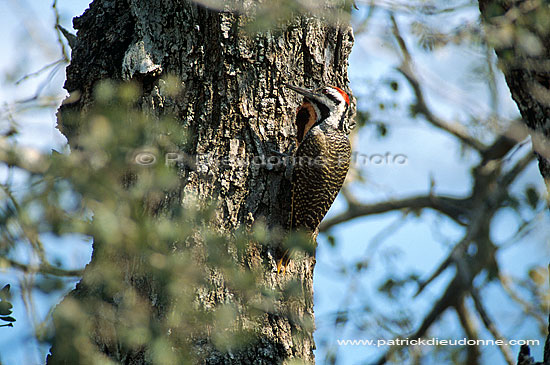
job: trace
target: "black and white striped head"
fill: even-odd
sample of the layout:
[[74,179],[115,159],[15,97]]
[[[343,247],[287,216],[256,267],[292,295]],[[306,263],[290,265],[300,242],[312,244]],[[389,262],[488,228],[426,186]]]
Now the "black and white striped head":
[[348,120],[348,112],[350,101],[349,96],[340,88],[333,86],[324,86],[314,91],[299,87],[287,84],[286,86],[292,90],[304,96],[304,103],[309,102],[313,108],[315,113],[315,124],[319,124],[323,123],[332,128],[340,130],[347,134],[351,131],[351,127]]

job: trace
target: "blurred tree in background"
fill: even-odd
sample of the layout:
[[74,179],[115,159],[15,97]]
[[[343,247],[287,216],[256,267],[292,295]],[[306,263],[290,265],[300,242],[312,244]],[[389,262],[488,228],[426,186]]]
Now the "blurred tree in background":
[[[25,273],[18,286],[28,312],[33,312],[33,293],[68,290],[65,277],[83,277],[75,290],[54,311],[55,335],[48,317],[35,326],[35,336],[53,346],[49,364],[82,362],[179,363],[202,361],[210,363],[277,363],[294,359],[313,362],[313,260],[306,254],[293,261],[286,276],[276,276],[272,250],[281,241],[304,248],[304,240],[298,236],[282,237],[278,229],[288,208],[288,185],[281,173],[262,162],[270,150],[289,151],[295,131],[291,123],[298,98],[280,86],[286,81],[310,87],[326,83],[347,87],[347,61],[353,39],[346,14],[352,11],[355,36],[371,40],[370,45],[387,51],[391,65],[382,74],[351,82],[357,99],[357,127],[353,134],[355,152],[369,132],[388,142],[404,122],[413,126],[412,139],[427,129],[438,132],[463,151],[460,158],[449,154],[450,164],[470,164],[470,183],[458,194],[446,194],[436,179],[427,174],[425,191],[388,198],[384,192],[366,200],[364,191],[375,185],[360,153],[339,199],[346,206],[327,217],[320,227],[322,237],[337,247],[346,245],[337,228],[352,220],[394,212],[395,220],[369,234],[371,242],[350,255],[354,258],[339,269],[347,279],[347,292],[338,311],[317,319],[317,327],[330,326],[338,338],[381,339],[502,339],[502,346],[385,346],[363,361],[378,363],[431,363],[482,364],[487,355],[512,365],[517,355],[506,339],[524,339],[490,301],[497,289],[510,299],[507,310],[529,324],[530,339],[545,340],[548,296],[547,247],[542,247],[538,261],[519,277],[501,264],[502,253],[534,237],[539,219],[547,220],[545,192],[522,178],[537,157],[543,178],[548,179],[547,118],[548,3],[544,1],[417,1],[375,1],[327,2],[322,6],[307,2],[240,3],[111,1],[95,2],[73,25],[79,31],[75,39],[62,28],[55,28],[62,56],[33,75],[20,63],[5,81],[23,83],[36,76],[45,79],[32,97],[3,105],[0,156],[3,168],[0,210],[0,262],[7,272]],[[60,129],[67,138],[71,151],[50,156],[18,143],[23,115],[37,108],[55,108],[60,98],[46,87],[54,72],[69,61],[67,39],[72,49],[65,87],[70,93],[57,114]],[[424,221],[431,210],[436,213],[437,234],[448,254],[439,262],[416,262],[425,270],[403,270],[400,253],[386,243],[408,220]],[[72,270],[63,262],[53,262],[44,239],[62,242],[76,233],[93,238],[93,261],[84,269]],[[453,75],[438,76],[432,69],[444,52],[457,52],[475,60],[468,69],[449,67],[467,87],[486,90],[489,107],[480,107],[479,89],[466,97],[446,83]],[[342,363],[349,347],[317,340],[317,362]],[[499,71],[493,48],[523,118],[503,111]],[[503,241],[498,218],[504,211],[512,217],[514,231]],[[377,296],[363,295],[365,280],[378,287]],[[422,253],[425,236],[410,241]],[[405,188],[410,177],[401,176],[396,184]],[[452,328],[449,314],[457,317],[458,328]],[[381,262],[384,268],[382,277],[374,270]],[[58,3],[54,2],[53,11],[59,24]],[[523,364],[531,363],[522,347]],[[529,147],[529,132],[537,155]]]

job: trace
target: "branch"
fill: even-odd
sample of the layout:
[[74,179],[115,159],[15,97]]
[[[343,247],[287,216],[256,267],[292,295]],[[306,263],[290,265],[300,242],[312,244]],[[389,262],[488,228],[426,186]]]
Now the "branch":
[[60,46],[62,55],[65,62],[70,62],[70,57],[69,57],[64,44],[61,38],[61,34],[66,38],[70,48],[73,49],[76,43],[76,36],[70,33],[60,25],[60,17],[57,5],[57,0],[54,0],[52,6],[54,12],[55,20],[55,27],[57,34],[58,38],[58,42]]
[[458,245],[454,247],[450,254],[439,266],[432,274],[429,278],[419,283],[419,286],[416,292],[413,296],[413,298],[417,297],[428,285],[444,271],[446,270],[453,261],[453,256],[455,252],[455,247],[458,251]]
[[506,192],[509,185],[513,183],[513,182],[517,177],[535,158],[535,154],[529,152],[522,158],[503,176],[499,180],[500,190]]
[[4,257],[0,257],[0,267],[5,267],[6,266],[15,268],[26,273],[37,273],[41,274],[58,276],[63,277],[81,277],[83,273],[83,270],[66,270],[55,267],[47,263],[44,263],[38,266],[32,266],[18,262],[9,258]]
[[498,330],[494,322],[490,319],[488,314],[480,298],[477,288],[476,289],[473,285],[470,289],[470,293],[472,298],[474,302],[475,307],[482,320],[482,321],[487,329],[491,334],[495,340],[501,340],[502,343],[499,348],[507,363],[507,364],[511,365],[515,364],[513,358],[509,348],[505,340]]
[[412,58],[404,40],[401,35],[395,18],[391,15],[390,17],[393,25],[393,32],[403,56],[402,64],[396,69],[407,79],[413,90],[416,98],[416,108],[417,112],[423,115],[430,124],[451,134],[459,139],[465,144],[473,148],[478,151],[482,151],[486,149],[485,145],[470,135],[461,127],[447,122],[434,115],[427,105],[419,82],[412,70]]
[[[335,225],[342,223],[355,218],[405,209],[412,210],[418,210],[426,208],[431,208],[444,214],[456,222],[461,225],[465,225],[464,217],[468,214],[469,198],[456,198],[441,196],[429,196],[420,196],[403,199],[402,200],[388,201],[372,204],[361,204],[355,203],[349,204],[349,209],[345,212],[323,221],[319,228],[319,232],[325,232]],[[352,201],[347,197],[348,203]]]
[[9,143],[6,138],[0,137],[0,163],[3,162],[10,166],[15,166],[33,173],[42,173],[46,171],[49,166],[48,160],[44,154],[38,150],[33,148],[15,146]]
[[[479,337],[476,326],[472,319],[472,317],[466,305],[464,296],[462,296],[460,300],[456,302],[455,308],[459,321],[461,325],[465,332],[468,339],[477,340],[479,339]],[[467,351],[467,355],[466,364],[479,364],[480,356],[480,352],[479,347],[477,344],[473,346],[467,346],[466,351]]]
[[514,290],[511,286],[510,280],[506,277],[499,273],[498,276],[499,282],[504,290],[513,301],[519,304],[525,314],[531,316],[537,320],[539,324],[546,323],[546,319],[539,314],[535,309],[532,304],[520,297]]
[[50,68],[54,67],[59,64],[65,62],[69,62],[62,58],[48,64],[44,66],[38,70],[25,75],[19,79],[15,82],[15,86],[20,84],[24,81],[28,79],[39,75]]
[[[413,334],[409,336],[405,336],[409,339],[418,339],[424,336],[429,328],[447,308],[456,306],[456,303],[462,299],[464,291],[460,282],[460,280],[455,277],[448,286],[443,295],[434,305],[429,313],[425,316],[419,329]],[[404,346],[394,346],[389,349],[376,361],[372,364],[380,365],[385,364],[390,357],[392,353]]]
[[514,153],[520,149],[524,145],[528,143],[527,137],[529,136],[529,132],[527,128],[518,121],[514,121],[508,128],[507,130],[497,136],[491,145],[489,146],[481,153],[482,161],[479,165],[484,165],[493,160],[497,160],[502,161],[507,154],[515,147]]

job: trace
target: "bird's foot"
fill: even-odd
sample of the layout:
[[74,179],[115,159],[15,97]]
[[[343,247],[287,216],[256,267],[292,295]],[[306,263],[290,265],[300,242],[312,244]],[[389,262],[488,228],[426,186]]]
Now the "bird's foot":
[[[277,275],[282,274],[280,275],[284,276],[286,272],[286,270],[289,264],[290,260],[290,256],[288,250],[284,253],[284,254],[282,258],[277,262]],[[281,269],[282,269],[282,273],[281,274]]]

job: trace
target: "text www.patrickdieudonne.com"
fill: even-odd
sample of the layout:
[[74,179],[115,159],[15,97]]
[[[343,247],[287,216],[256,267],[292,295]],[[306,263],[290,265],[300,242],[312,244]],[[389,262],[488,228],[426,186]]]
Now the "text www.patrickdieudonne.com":
[[391,346],[498,346],[509,345],[507,346],[523,345],[538,346],[541,342],[538,340],[510,339],[512,340],[470,339],[465,338],[459,339],[441,339],[437,338],[415,339],[395,339],[387,340],[379,339],[375,340],[367,339],[340,339],[336,341],[339,346],[374,346],[378,347]]

